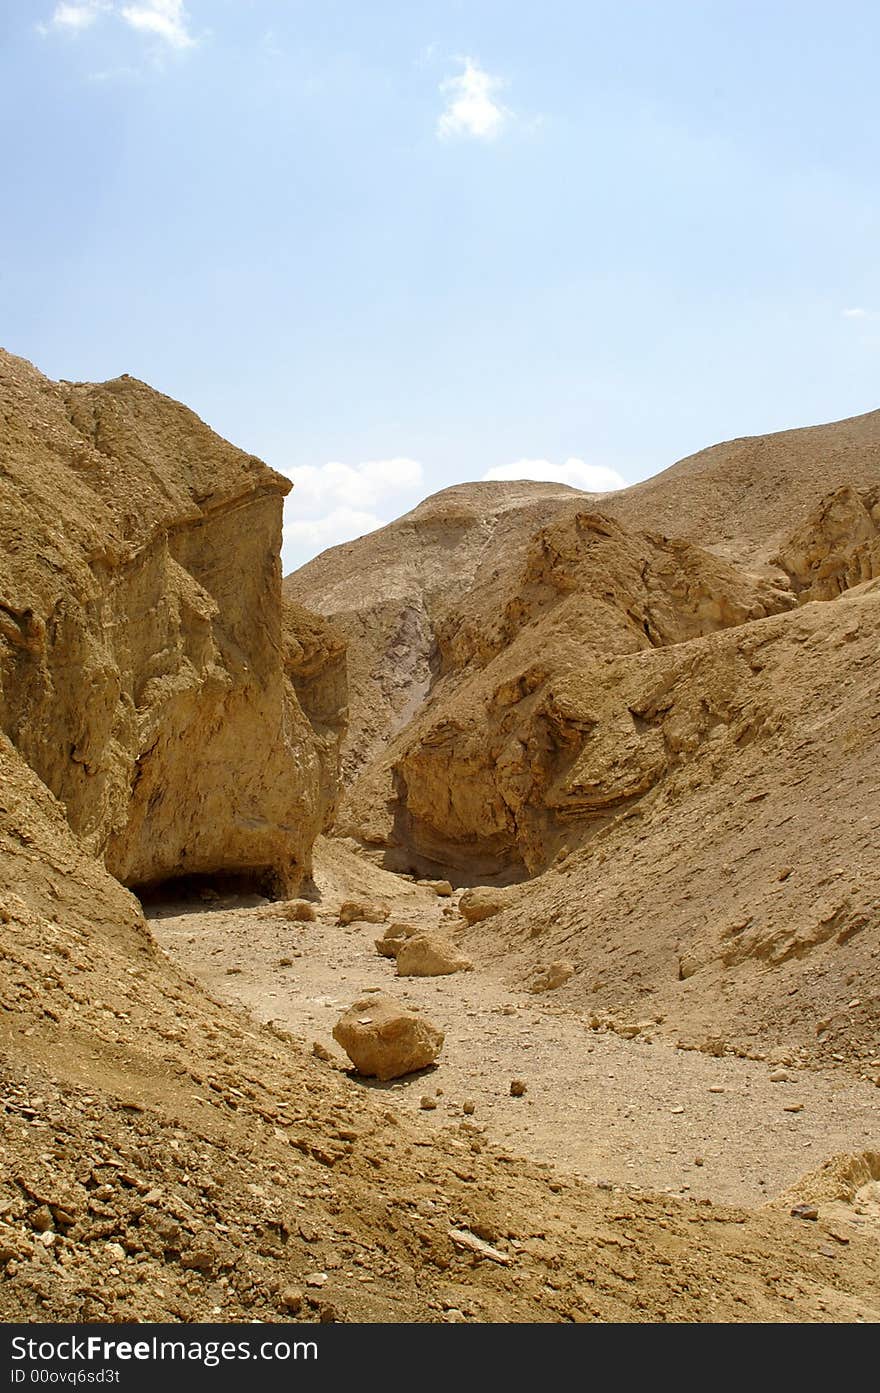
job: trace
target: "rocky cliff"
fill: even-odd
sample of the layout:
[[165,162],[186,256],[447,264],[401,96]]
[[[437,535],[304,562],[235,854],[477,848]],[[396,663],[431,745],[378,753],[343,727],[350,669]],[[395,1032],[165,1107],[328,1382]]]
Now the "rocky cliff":
[[28,764],[63,803],[72,829],[122,883],[138,886],[191,875],[239,874],[287,892],[309,875],[311,847],[332,799],[334,749],[326,729],[316,732],[286,675],[278,558],[285,480],[208,429],[192,412],[127,376],[102,385],[52,383],[21,359],[0,354],[0,725]]

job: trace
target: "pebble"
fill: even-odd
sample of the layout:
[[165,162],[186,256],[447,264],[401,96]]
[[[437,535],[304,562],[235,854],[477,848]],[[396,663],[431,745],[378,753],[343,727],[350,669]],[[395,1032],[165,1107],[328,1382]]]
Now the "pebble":
[[280,1303],[283,1308],[288,1311],[295,1314],[301,1310],[303,1302],[303,1295],[302,1291],[294,1287],[288,1287],[283,1290],[280,1296]]
[[469,1116],[475,1114],[476,1105],[474,1101],[470,1099],[465,1099],[462,1105],[462,1110],[464,1114]]
[[783,1110],[790,1113],[800,1113],[804,1108],[804,1104],[800,1102],[789,1104],[784,1106]]
[[437,1103],[436,1098],[428,1095],[423,1095],[420,1100],[420,1108],[423,1110],[432,1110],[437,1108]]
[[527,1092],[527,1084],[521,1079],[513,1079],[510,1084],[510,1097],[521,1097]]
[[328,1281],[328,1274],[325,1272],[314,1272],[309,1274],[305,1278],[305,1282],[306,1286],[314,1288],[320,1288]]
[[778,1068],[772,1071],[769,1076],[770,1082],[776,1083],[789,1081],[789,1075],[785,1069]]

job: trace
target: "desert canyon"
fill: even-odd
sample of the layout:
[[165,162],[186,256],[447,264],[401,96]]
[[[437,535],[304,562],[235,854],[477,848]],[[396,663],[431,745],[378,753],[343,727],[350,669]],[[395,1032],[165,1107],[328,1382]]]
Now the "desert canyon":
[[713,446],[622,492],[596,496],[542,482],[462,484],[432,496],[395,523],[321,555],[282,581],[280,551],[286,479],[216,435],[188,409],[129,376],[98,385],[50,381],[25,360],[0,351],[0,871],[2,1094],[0,1202],[0,1318],[6,1321],[643,1322],[880,1321],[880,413]]

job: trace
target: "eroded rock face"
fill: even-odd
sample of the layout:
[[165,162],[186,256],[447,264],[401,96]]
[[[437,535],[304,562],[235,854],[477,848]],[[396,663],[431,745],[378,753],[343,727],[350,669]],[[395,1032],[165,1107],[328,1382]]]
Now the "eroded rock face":
[[0,446],[4,466],[0,502],[0,725],[27,762],[64,805],[72,828],[122,883],[138,886],[184,876],[228,872],[250,875],[272,889],[291,894],[309,874],[311,846],[331,803],[332,740],[312,726],[283,670],[279,554],[282,504],[288,482],[214,434],[192,412],[126,376],[102,385],[51,383],[24,361],[0,353]]
[[844,486],[825,497],[786,541],[775,558],[789,576],[794,590],[802,602],[834,599],[846,590],[867,581],[880,577],[880,486],[862,490]]
[[536,532],[517,565],[499,566],[494,579],[449,610],[437,633],[442,671],[430,701],[348,793],[347,824],[357,823],[364,840],[407,850],[411,866],[453,867],[458,876],[517,879],[547,867],[572,833],[583,837],[590,824],[649,792],[673,762],[663,730],[652,714],[659,698],[652,668],[643,681],[640,668],[624,692],[606,681],[606,665],[625,656],[654,653],[796,607],[796,596],[776,582],[741,572],[730,563],[695,546],[646,533],[632,534],[611,518],[570,506],[567,512]]
[[359,1000],[341,1016],[333,1031],[333,1037],[345,1051],[359,1073],[365,1076],[387,1080],[418,1071],[431,1065],[441,1052],[445,1033],[418,1013],[402,1005],[389,996],[376,994]]

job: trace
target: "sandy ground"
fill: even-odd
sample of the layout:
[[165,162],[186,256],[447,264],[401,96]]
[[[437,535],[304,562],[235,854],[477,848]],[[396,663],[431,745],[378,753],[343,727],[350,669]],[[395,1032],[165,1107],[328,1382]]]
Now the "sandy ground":
[[[498,1145],[595,1180],[748,1205],[761,1204],[836,1151],[858,1152],[878,1144],[878,1094],[875,1087],[807,1069],[789,1067],[787,1081],[771,1082],[772,1064],[731,1056],[717,1057],[592,1030],[582,1017],[554,1005],[552,996],[513,992],[486,968],[439,978],[398,978],[394,961],[377,956],[373,940],[383,929],[362,923],[340,928],[335,921],[340,900],[351,891],[350,866],[337,864],[317,874],[321,895],[316,922],[296,923],[280,917],[280,908],[256,897],[233,896],[152,906],[151,924],[161,946],[219,998],[240,1003],[262,1021],[273,1021],[304,1041],[323,1044],[345,1068],[347,1061],[330,1035],[337,1016],[361,995],[380,989],[423,1011],[447,1032],[445,1046],[435,1069],[384,1085],[352,1077],[353,1087],[384,1089],[428,1131],[461,1116],[465,1099],[475,1103],[474,1119]],[[444,902],[428,891],[370,867],[365,873],[368,890],[380,883],[393,918],[426,925],[440,924]],[[523,1098],[509,1096],[513,1078],[527,1083]],[[434,1110],[421,1108],[425,1096],[437,1101]]]

